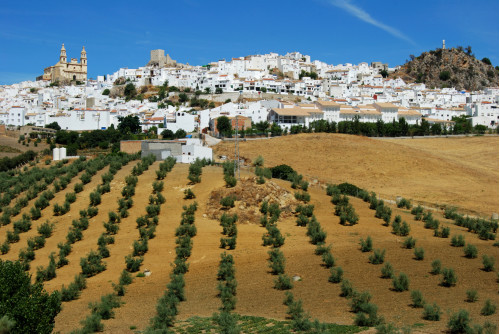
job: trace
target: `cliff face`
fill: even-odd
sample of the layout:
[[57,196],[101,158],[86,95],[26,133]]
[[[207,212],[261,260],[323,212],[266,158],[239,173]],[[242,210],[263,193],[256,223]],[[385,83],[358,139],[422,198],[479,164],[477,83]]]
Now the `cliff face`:
[[400,77],[406,82],[425,83],[428,88],[438,88],[453,87],[459,90],[480,90],[486,87],[498,87],[499,83],[499,77],[498,70],[491,65],[477,59],[474,56],[455,48],[450,49],[438,49],[423,53],[405,64],[397,71],[390,76],[393,77]]

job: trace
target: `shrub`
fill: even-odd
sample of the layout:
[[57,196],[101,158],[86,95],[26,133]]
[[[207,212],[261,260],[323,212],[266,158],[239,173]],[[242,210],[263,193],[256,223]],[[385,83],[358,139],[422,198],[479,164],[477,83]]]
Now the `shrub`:
[[97,191],[93,191],[95,192],[90,193],[90,205],[92,206],[96,206],[100,204],[101,202],[101,194]]
[[328,279],[329,282],[334,283],[338,283],[342,282],[343,272],[342,268],[340,267],[336,267],[334,268],[330,268],[330,275]]
[[324,254],[323,252],[322,258],[324,265],[326,268],[330,268],[334,266],[335,264],[335,260],[333,256],[330,252],[325,252]]
[[80,264],[82,269],[82,274],[86,277],[90,277],[95,275],[105,270],[106,268],[106,264],[102,262],[102,257],[96,252],[92,250],[87,257],[88,258],[81,258]]
[[466,244],[468,245],[464,247],[464,253],[465,257],[470,259],[477,258],[477,253],[478,253],[477,249],[474,245],[470,244]]
[[107,222],[103,223],[104,228],[105,226],[106,232],[107,234],[114,235],[119,231],[119,226],[118,224],[108,223],[110,222]]
[[23,218],[15,222],[14,222],[13,226],[15,231],[17,231],[20,233],[29,231],[31,228],[31,219],[27,216],[23,215]]
[[258,156],[257,156],[253,162],[253,165],[256,167],[262,167],[264,164],[264,158],[260,155]]
[[127,255],[125,258],[126,266],[126,270],[131,273],[139,271],[141,265],[143,261],[143,257],[141,256],[136,258],[130,255]]
[[427,304],[424,305],[423,319],[427,320],[434,321],[439,321],[442,313],[439,306],[435,303],[433,305]]
[[416,247],[414,251],[415,259],[420,261],[424,259],[424,253],[425,253],[423,248],[421,247]]
[[369,235],[366,239],[367,240],[360,239],[361,251],[364,252],[368,252],[372,251],[373,247],[373,244],[372,239]]
[[402,208],[411,209],[412,207],[411,201],[408,200],[404,198],[402,198],[398,201],[397,202],[397,206],[398,208]]
[[470,303],[476,302],[478,299],[478,294],[477,290],[471,289],[466,291],[466,301]]
[[494,270],[494,264],[495,262],[494,257],[484,254],[482,258],[483,260],[483,270],[489,272]]
[[6,242],[11,243],[15,243],[19,241],[20,240],[19,231],[15,230],[13,231],[7,231],[7,235]]
[[394,276],[394,270],[392,265],[388,262],[384,264],[384,265],[381,269],[381,273],[382,273],[381,277],[386,279],[393,278]]
[[417,207],[413,207],[411,211],[411,214],[415,215],[415,220],[422,220],[423,212],[424,211],[423,207],[420,206],[420,203]]
[[227,188],[231,188],[237,185],[237,180],[234,176],[225,174],[227,175],[224,176],[224,181],[226,182],[226,186]]
[[40,218],[41,218],[41,210],[35,206],[30,209],[30,211],[31,219],[36,221],[37,220]]
[[74,203],[76,200],[76,195],[73,191],[72,193],[66,193],[65,197],[65,201],[69,202],[70,203]]
[[411,290],[412,307],[417,308],[423,308],[425,304],[425,301],[422,294],[420,290],[413,290],[412,292]]
[[442,280],[441,285],[446,287],[450,287],[456,284],[457,280],[457,277],[453,269],[451,268],[443,268],[441,272],[442,272],[443,277]]
[[8,253],[10,249],[10,245],[8,241],[6,240],[2,245],[1,243],[0,250],[1,254],[3,255]]
[[399,273],[401,274],[397,277],[393,277],[393,286],[394,290],[398,292],[407,291],[409,288],[409,279],[406,274],[402,273]]
[[454,235],[451,240],[451,245],[454,247],[463,247],[465,244],[465,237],[464,239],[463,235]]
[[304,192],[295,192],[294,196],[295,196],[296,199],[305,203],[309,202],[310,200],[310,194],[306,192],[302,191]]
[[343,279],[341,285],[341,295],[339,295],[346,298],[350,298],[354,295],[355,291],[350,281],[346,279]]
[[290,180],[292,176],[297,174],[290,166],[283,164],[282,165],[276,166],[271,168],[272,176],[274,178],[276,178],[286,180]]
[[193,191],[189,188],[187,188],[186,190],[185,188],[184,195],[184,199],[194,199],[196,197]]
[[234,207],[234,203],[235,199],[233,196],[226,196],[228,197],[223,197],[220,201],[221,206],[222,204],[223,209],[228,209]]
[[359,326],[363,326],[372,327],[378,325],[383,321],[382,317],[377,316],[377,306],[371,303],[367,303],[363,305],[363,312],[359,312],[356,314],[355,321],[355,325]]
[[114,313],[113,308],[116,308],[120,306],[120,302],[117,296],[113,294],[109,294],[101,297],[101,302],[97,304],[97,302],[88,304],[91,310],[92,314],[97,314],[101,319],[106,320],[114,317]]
[[403,242],[403,247],[407,249],[411,249],[414,248],[417,240],[414,238],[410,236],[406,238],[405,239]]
[[460,310],[456,313],[451,315],[451,316],[448,323],[448,329],[450,333],[469,333],[471,329],[470,325],[469,324],[471,320],[468,312],[462,309],[463,310]]
[[496,310],[496,305],[492,303],[490,299],[487,299],[482,309],[481,310],[481,315],[486,316],[488,316],[494,314]]
[[40,225],[37,229],[38,233],[42,236],[46,238],[49,238],[52,234],[54,226],[54,224],[52,224],[47,221],[46,222]]
[[61,290],[61,295],[62,301],[69,301],[73,300],[78,299],[79,296],[81,291],[86,288],[86,280],[84,276],[80,274],[81,275],[76,275],[74,281],[70,283],[68,287],[67,288],[63,285],[62,289]]
[[381,250],[380,249],[376,249],[372,255],[370,255],[369,259],[370,263],[375,264],[382,264],[384,261],[385,253],[385,249]]
[[284,274],[280,274],[276,280],[275,279],[275,283],[274,288],[280,290],[288,290],[292,288],[293,288],[292,280],[291,279],[288,275]]
[[448,238],[450,234],[450,228],[448,227],[442,227],[441,231],[439,232],[439,236],[442,238]]
[[432,268],[430,273],[434,275],[440,274],[441,272],[441,261],[438,259],[434,259],[436,260],[432,261],[431,266]]
[[89,183],[91,181],[91,177],[93,177],[87,172],[85,172],[85,173],[81,175],[80,179],[84,185]]
[[269,258],[269,266],[271,269],[272,274],[275,275],[284,274],[285,266],[285,258],[283,254],[279,249],[276,248],[269,251],[268,250]]
[[351,312],[357,313],[359,312],[363,312],[363,311],[365,304],[369,303],[371,299],[371,296],[369,292],[365,291],[361,293],[357,293],[353,294],[351,301]]

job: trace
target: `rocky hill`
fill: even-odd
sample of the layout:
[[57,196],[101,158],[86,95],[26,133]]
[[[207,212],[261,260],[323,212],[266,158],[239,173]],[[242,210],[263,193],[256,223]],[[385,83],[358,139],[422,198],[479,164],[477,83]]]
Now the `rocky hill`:
[[498,70],[493,67],[486,58],[482,61],[475,58],[468,47],[465,52],[460,46],[459,48],[443,49],[438,49],[423,53],[417,57],[410,56],[412,59],[405,64],[397,71],[390,76],[393,77],[400,77],[406,82],[425,83],[428,88],[438,88],[453,87],[459,90],[480,90],[486,87],[495,86],[499,86],[499,77]]

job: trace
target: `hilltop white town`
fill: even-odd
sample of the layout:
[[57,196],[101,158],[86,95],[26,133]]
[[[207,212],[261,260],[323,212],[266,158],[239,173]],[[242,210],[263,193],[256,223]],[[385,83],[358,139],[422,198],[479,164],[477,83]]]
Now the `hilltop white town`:
[[[424,84],[406,83],[401,78],[388,78],[387,75],[397,70],[380,62],[331,65],[297,52],[281,55],[273,53],[220,60],[200,67],[178,63],[162,50],[152,50],[149,63],[136,69],[120,68],[115,72],[92,79],[87,78],[87,51],[82,47],[79,61],[75,57],[69,60],[63,43],[57,64],[46,68],[38,79],[0,87],[0,122],[9,129],[28,125],[42,127],[55,122],[64,130],[78,131],[104,129],[118,125],[120,116],[135,115],[139,117],[143,132],[155,127],[160,134],[163,128],[174,131],[199,132],[216,131],[213,121],[223,114],[229,117],[241,116],[242,122],[239,126],[246,127],[259,122],[267,121],[289,131],[293,125],[309,126],[313,121],[322,120],[333,122],[357,119],[361,122],[392,122],[404,118],[408,124],[420,124],[424,118],[431,124],[439,124],[445,129],[453,126],[452,118],[464,115],[470,117],[473,126],[482,125],[490,129],[497,129],[499,119],[499,87],[486,88],[480,91],[459,91],[453,88],[432,89]],[[117,85],[125,86],[130,83],[134,85],[135,96],[117,95]],[[186,93],[206,101],[195,108]],[[150,93],[150,87],[164,87],[157,96]]]

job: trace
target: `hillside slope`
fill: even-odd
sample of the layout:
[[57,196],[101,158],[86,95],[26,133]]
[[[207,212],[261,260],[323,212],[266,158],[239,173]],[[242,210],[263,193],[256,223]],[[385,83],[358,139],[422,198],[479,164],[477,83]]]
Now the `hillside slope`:
[[432,88],[454,87],[459,90],[480,90],[486,87],[497,87],[499,83],[499,78],[498,71],[491,65],[483,62],[477,59],[472,55],[455,48],[449,49],[438,49],[423,53],[405,64],[397,71],[390,76],[393,77],[400,77],[408,83],[412,82],[425,83],[427,87]]
[[[498,157],[498,137],[479,137],[420,139],[400,139],[388,140],[338,134],[327,134],[319,133],[287,136],[270,140],[247,141],[240,144],[240,154],[250,162],[259,155],[264,156],[266,166],[275,166],[281,164],[288,164],[306,177],[328,183],[349,182],[377,193],[387,199],[393,199],[397,196],[402,196],[431,205],[438,204],[454,205],[488,216],[498,211]],[[225,142],[215,146],[215,154],[234,156],[234,143]]]

